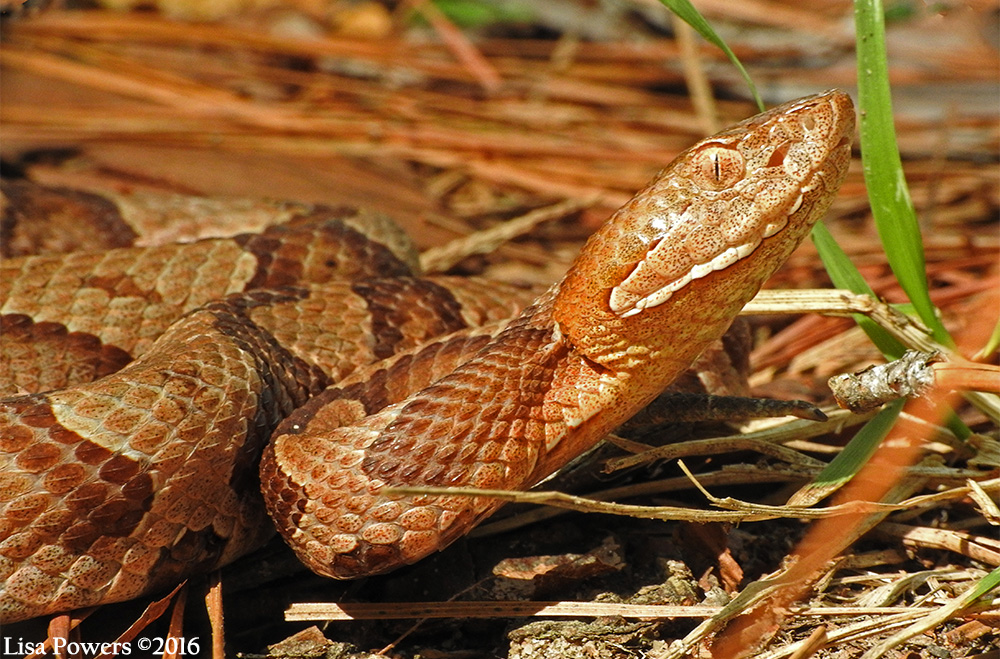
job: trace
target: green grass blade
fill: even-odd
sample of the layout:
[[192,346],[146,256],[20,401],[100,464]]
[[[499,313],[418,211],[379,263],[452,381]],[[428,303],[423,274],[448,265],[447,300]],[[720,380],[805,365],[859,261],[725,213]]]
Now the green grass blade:
[[[868,294],[875,298],[875,294],[847,256],[836,242],[825,225],[821,221],[813,227],[811,236],[825,267],[835,287],[848,290],[860,294]],[[898,359],[905,351],[905,346],[872,320],[862,314],[853,314],[854,319],[870,339],[887,358]]]
[[[949,603],[940,607],[901,630],[878,642],[866,651],[860,659],[874,659],[889,655],[891,651],[914,637],[935,631],[942,625],[959,617],[961,612],[970,608],[991,591],[1000,583],[1000,568],[996,568],[977,583],[974,587],[952,599]],[[983,657],[988,655],[977,655]]]
[[746,70],[733,52],[717,34],[706,20],[691,4],[688,0],[660,0],[668,9],[688,24],[705,39],[722,50],[737,69],[748,85],[752,96],[760,111],[764,111],[765,107],[760,97],[756,87]]
[[[859,99],[859,127],[863,172],[875,223],[890,266],[917,313],[937,341],[946,346],[954,346],[953,341],[941,322],[930,299],[921,233],[904,175],[894,128],[885,39],[885,18],[881,0],[854,0]],[[953,414],[947,424],[958,437],[968,437],[971,431]]]
[[824,491],[824,497],[852,479],[867,462],[894,425],[906,400],[899,399],[889,404],[859,430],[858,432],[844,448],[816,478],[807,490],[817,488]]
[[962,604],[969,605],[1000,586],[1000,566],[984,577],[981,581],[977,583],[976,587],[967,593],[961,600]]
[[503,24],[515,23],[530,24],[535,20],[535,13],[531,4],[509,4],[497,3],[481,0],[434,0],[434,3],[440,11],[459,27],[466,28],[480,28]]
[[1000,346],[1000,321],[998,321],[993,330],[989,339],[988,340],[986,345],[980,350],[979,354],[985,357],[991,354]]
[[884,29],[884,15],[881,0],[855,0],[860,121],[859,125],[863,170],[874,219],[891,268],[923,321],[931,330],[937,340],[946,345],[953,345],[950,337],[938,318],[929,296],[921,234],[903,171],[894,129]]
[[[814,226],[811,236],[827,271],[836,287],[849,290],[855,293],[874,296],[873,292],[847,256],[833,238],[824,224],[820,222]],[[852,314],[855,320],[869,338],[888,359],[898,359],[905,351],[906,347],[876,323],[862,314]],[[960,438],[967,438],[971,433],[968,427],[952,414],[947,421],[948,427]]]

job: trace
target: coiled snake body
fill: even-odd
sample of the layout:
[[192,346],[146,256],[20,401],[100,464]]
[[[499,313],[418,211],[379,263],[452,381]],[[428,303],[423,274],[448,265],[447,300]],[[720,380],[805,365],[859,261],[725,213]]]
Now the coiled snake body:
[[[4,266],[3,310],[5,379],[29,373],[15,388],[64,388],[0,400],[0,620],[5,622],[138,596],[201,570],[217,567],[256,547],[270,534],[257,487],[279,532],[313,571],[342,579],[384,572],[443,548],[501,505],[489,498],[385,494],[386,485],[449,485],[522,490],[556,470],[643,407],[715,340],[827,209],[849,166],[853,110],[847,95],[833,91],[780,106],[701,142],[682,154],[590,239],[564,279],[512,320],[497,324],[513,307],[482,284],[408,278],[370,280],[371,271],[349,273],[356,281],[270,290],[297,281],[303,267],[284,265],[292,252],[320,270],[320,279],[340,278],[336,265],[358,260],[323,254],[331,230],[356,238],[337,218],[291,224],[292,228],[197,248],[232,253],[237,264],[205,286],[216,294],[262,288],[208,303],[177,290],[197,279],[197,268],[178,265],[179,256],[156,256],[171,274],[129,278],[110,274],[109,260],[127,260],[125,251],[106,256],[9,260]],[[54,352],[85,354],[58,384],[28,363]],[[58,306],[60,313],[97,310],[101,322],[74,326],[44,315]],[[321,245],[285,247],[281,231],[312,232]],[[377,274],[385,274],[394,249],[374,247]],[[485,323],[484,329],[426,343],[433,336]],[[390,357],[385,361],[344,377],[357,364]],[[85,383],[137,357],[112,375]]]

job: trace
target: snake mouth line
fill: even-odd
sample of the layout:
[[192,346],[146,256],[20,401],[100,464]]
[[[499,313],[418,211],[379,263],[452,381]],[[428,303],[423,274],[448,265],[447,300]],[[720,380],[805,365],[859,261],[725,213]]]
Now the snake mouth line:
[[[726,248],[709,259],[691,266],[681,276],[660,272],[658,266],[646,259],[638,263],[633,271],[622,283],[611,290],[609,305],[612,312],[624,318],[638,314],[644,310],[656,307],[668,301],[675,293],[695,280],[703,278],[712,273],[723,270],[751,255],[764,240],[777,234],[788,225],[790,217],[802,208],[804,195],[813,188],[807,186],[802,189],[793,201],[788,210],[778,218],[765,224],[750,240]],[[684,249],[675,245],[671,247],[657,245],[650,251],[651,255],[658,249]]]

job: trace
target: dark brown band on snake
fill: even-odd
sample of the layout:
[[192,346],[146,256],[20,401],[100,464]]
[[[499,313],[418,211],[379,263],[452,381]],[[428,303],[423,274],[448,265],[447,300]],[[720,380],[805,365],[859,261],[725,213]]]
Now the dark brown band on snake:
[[496,499],[442,494],[402,494],[385,491],[392,486],[459,486],[492,489],[524,489],[586,450],[661,392],[726,331],[736,314],[825,211],[847,172],[854,112],[846,94],[831,92],[784,105],[741,123],[690,148],[620,210],[588,242],[563,281],[516,318],[468,361],[407,399],[344,427],[340,417],[321,407],[288,432],[277,431],[262,459],[262,482],[271,515],[285,539],[313,571],[339,579],[390,571],[446,546],[500,506]]
[[[350,282],[322,286],[248,292],[206,305],[170,327],[152,349],[111,377],[62,391],[0,400],[0,501],[5,527],[0,549],[0,618],[6,621],[138,596],[188,575],[226,563],[257,546],[273,533],[260,500],[257,465],[261,448],[279,421],[334,379],[340,379],[359,364],[374,359],[367,298],[351,294]],[[387,331],[400,337],[396,346],[412,346],[436,332],[436,323],[425,323],[444,286],[463,287],[465,282],[444,278],[431,283],[399,277],[388,283],[371,282],[381,305],[415,311],[394,316],[404,326]],[[457,317],[485,321],[510,315],[515,303],[487,303],[461,309]],[[324,326],[357,318],[357,330],[328,343],[321,337]],[[457,315],[448,313],[442,324],[453,327]],[[485,285],[473,283],[469,301]],[[176,359],[176,346],[183,346],[184,359]]]
[[78,190],[41,186],[25,181],[0,180],[0,256],[7,257],[63,253],[82,250],[93,250],[133,246],[139,234],[124,220],[118,207],[104,196]]
[[[833,91],[780,106],[703,141],[682,154],[592,237],[564,280],[482,342],[470,340],[447,375],[406,378],[418,391],[388,381],[397,365],[434,363],[451,357],[416,345],[460,317],[469,324],[493,322],[512,313],[493,304],[496,293],[480,283],[452,293],[462,312],[445,305],[442,318],[428,310],[442,301],[433,288],[412,282],[364,285],[362,297],[349,283],[250,293],[195,309],[169,327],[142,356],[112,376],[60,391],[0,401],[0,620],[7,621],[137,596],[201,569],[224,564],[260,543],[267,534],[253,467],[265,441],[282,419],[292,415],[267,446],[259,471],[272,518],[303,561],[320,574],[348,578],[383,572],[419,559],[455,540],[500,505],[490,498],[387,492],[389,485],[457,485],[496,489],[527,488],[586,450],[662,391],[727,330],[736,314],[824,213],[847,173],[854,111],[847,95]],[[223,281],[251,281],[260,259],[228,241],[155,270],[136,253],[136,279],[121,284],[105,270],[105,256],[81,270],[82,256],[19,272],[2,311],[52,323],[53,308],[106,308],[109,289],[123,294],[124,306],[226,291]],[[416,351],[370,373],[386,379],[364,401],[341,399],[295,414],[310,395],[390,347]],[[188,278],[207,250],[234,252],[239,263],[219,280]],[[97,315],[104,321],[93,333],[142,333],[143,323],[116,324],[114,314]],[[71,302],[69,280],[94,283],[82,302]],[[392,403],[345,426],[340,416],[367,413],[379,398]],[[409,296],[393,304],[383,298],[397,289]],[[348,378],[340,387],[362,386]],[[105,335],[101,343],[122,346]]]
[[[104,375],[145,352],[156,338],[185,312],[221,296],[255,288],[285,286],[304,281],[318,283],[375,277],[411,275],[416,260],[407,253],[405,241],[378,215],[366,212],[329,210],[267,229],[260,234],[244,234],[230,238],[208,239],[189,244],[111,250],[106,252],[5,259],[0,265],[0,323],[10,331],[0,346],[0,396],[74,386]],[[354,225],[370,224],[367,236]]]

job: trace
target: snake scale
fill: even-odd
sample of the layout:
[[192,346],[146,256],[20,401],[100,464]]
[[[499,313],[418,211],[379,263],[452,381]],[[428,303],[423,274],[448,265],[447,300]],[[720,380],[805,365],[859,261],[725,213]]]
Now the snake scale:
[[[22,394],[0,399],[0,620],[5,622],[135,597],[227,563],[258,546],[271,534],[259,492],[278,531],[313,571],[347,579],[385,572],[445,547],[502,505],[492,498],[385,494],[387,485],[450,485],[523,490],[563,466],[646,405],[727,330],[737,313],[825,213],[847,173],[854,120],[850,97],[836,90],[778,106],[694,145],[676,159],[590,238],[564,278],[509,321],[520,295],[481,282],[413,277],[398,238],[364,238],[362,225],[385,223],[332,210],[323,217],[299,217],[259,235],[197,242],[189,246],[5,259],[1,281],[4,385]],[[40,361],[49,352],[72,358],[69,369]],[[229,261],[206,272],[198,264]]]

